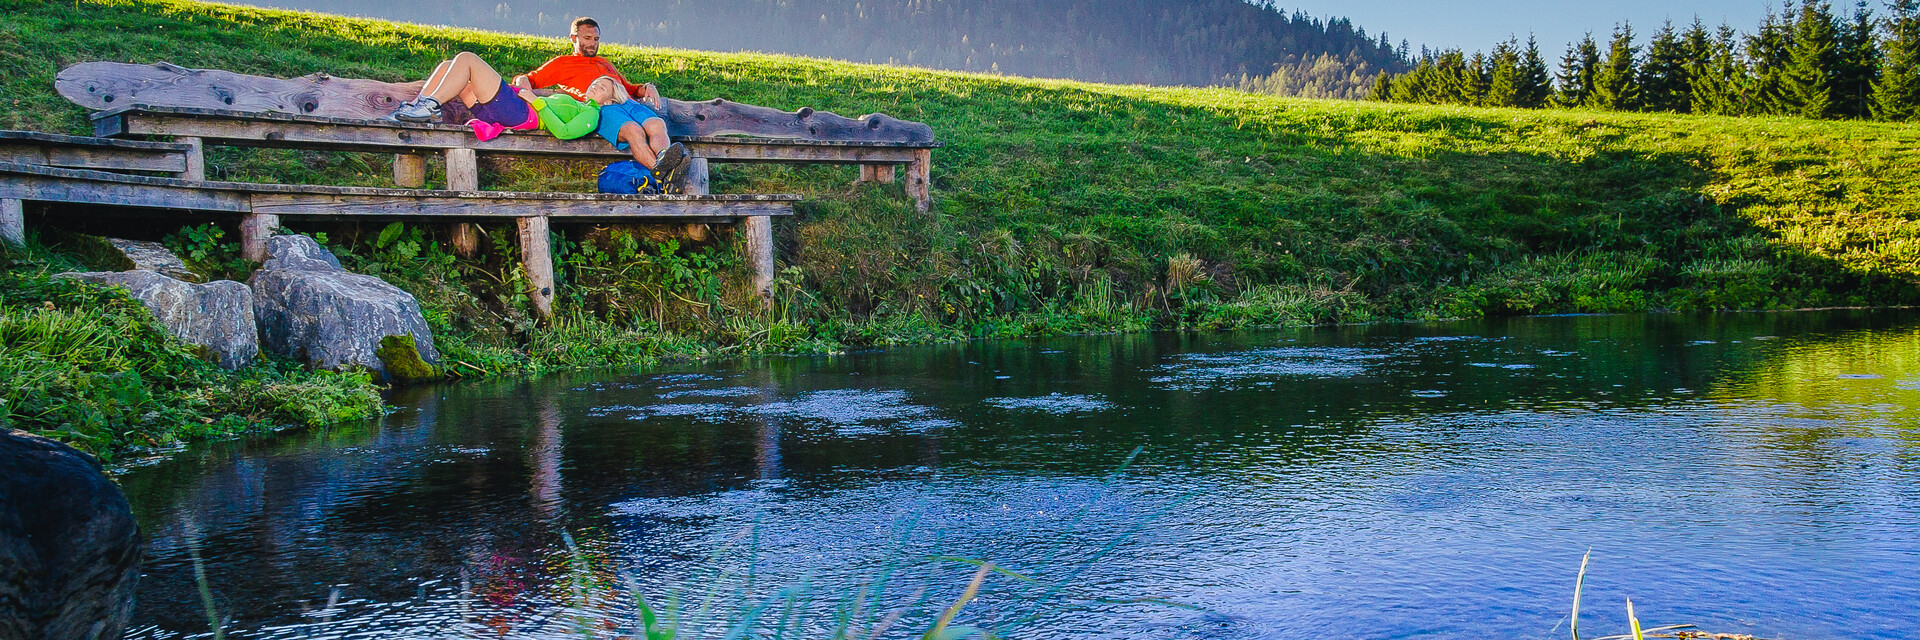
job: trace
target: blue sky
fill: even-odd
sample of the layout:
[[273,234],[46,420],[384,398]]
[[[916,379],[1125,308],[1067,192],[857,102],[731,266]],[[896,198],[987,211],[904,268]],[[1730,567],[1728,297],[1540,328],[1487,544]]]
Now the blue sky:
[[[1344,15],[1373,36],[1384,30],[1397,42],[1403,38],[1413,42],[1416,53],[1421,42],[1436,48],[1458,47],[1469,51],[1485,49],[1513,34],[1523,42],[1530,31],[1538,37],[1543,51],[1555,60],[1570,42],[1591,29],[1597,38],[1610,33],[1615,23],[1630,19],[1641,42],[1665,20],[1670,18],[1678,25],[1689,24],[1697,13],[1710,27],[1724,21],[1744,32],[1754,30],[1770,6],[1778,10],[1778,0],[1716,0],[1572,2],[1564,0],[1485,0],[1477,2],[1441,2],[1414,0],[1279,0],[1278,7],[1296,7],[1319,17]],[[1833,1],[1836,12],[1853,10],[1851,0]],[[1870,0],[1869,5],[1879,11],[1881,0]]]

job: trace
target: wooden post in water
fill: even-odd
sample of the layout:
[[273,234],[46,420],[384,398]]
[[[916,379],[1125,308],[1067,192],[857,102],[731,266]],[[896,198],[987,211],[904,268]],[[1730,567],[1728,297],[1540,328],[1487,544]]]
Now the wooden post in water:
[[24,244],[24,200],[8,198],[0,200],[0,241],[18,246]]
[[207,179],[204,155],[204,142],[202,138],[196,137],[184,137],[177,141],[189,144],[190,148],[186,153],[186,170],[180,177],[187,180],[203,181]]
[[552,302],[554,282],[554,273],[550,251],[549,230],[549,219],[543,216],[517,218],[522,265],[532,287],[530,297],[539,315],[543,318],[550,318],[552,314]]
[[913,198],[916,204],[916,210],[923,213],[930,210],[930,182],[931,149],[916,149],[914,153],[914,160],[908,165],[905,189],[909,197]]
[[740,219],[739,228],[744,246],[745,260],[748,267],[751,271],[751,286],[766,301],[771,299],[771,283],[775,274],[774,251],[771,216],[749,216]]
[[[477,156],[475,150],[470,148],[455,148],[444,151],[446,163],[447,189],[454,191],[479,191]],[[472,223],[455,223],[451,230],[451,244],[456,255],[465,258],[471,257],[477,253],[478,243],[478,233]]]
[[895,165],[887,164],[862,164],[860,168],[860,176],[857,182],[877,182],[883,184],[890,184],[895,182],[897,173]]
[[393,180],[397,187],[408,188],[417,188],[424,185],[427,173],[427,161],[424,156],[416,154],[396,154],[394,159]]
[[258,263],[263,262],[268,258],[267,249],[267,241],[280,226],[278,216],[273,214],[250,213],[243,217],[240,225],[242,254],[245,259]]

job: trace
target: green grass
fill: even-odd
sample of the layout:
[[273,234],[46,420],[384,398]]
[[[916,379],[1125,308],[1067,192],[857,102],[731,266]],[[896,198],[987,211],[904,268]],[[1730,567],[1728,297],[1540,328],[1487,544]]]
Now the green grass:
[[[670,98],[721,98],[788,109],[808,106],[849,116],[878,111],[931,124],[946,146],[934,153],[932,213],[915,213],[898,185],[852,186],[853,167],[716,165],[715,192],[795,192],[806,196],[795,217],[777,224],[782,276],[770,310],[745,292],[730,232],[667,245],[663,229],[560,227],[560,323],[543,327],[528,314],[524,286],[507,229],[491,230],[481,259],[456,261],[439,249],[444,229],[412,229],[382,243],[383,227],[293,222],[296,231],[325,232],[352,267],[388,277],[421,298],[453,372],[498,374],[734,353],[812,352],[956,339],[1156,328],[1231,329],[1252,326],[1570,312],[1681,311],[1920,303],[1920,156],[1911,153],[1920,131],[1901,124],[1451,107],[1289,99],[1225,90],[1116,86],[842,63],[781,56],[606,46],[602,52],[635,79],[657,82]],[[155,62],[286,77],[316,72],[393,81],[422,78],[435,62],[467,49],[509,72],[532,67],[567,48],[561,40],[181,1],[40,2],[0,0],[0,127],[86,133],[85,111],[53,94],[53,76],[66,65],[86,61]],[[387,156],[220,148],[210,156],[210,174],[236,180],[390,185]],[[501,160],[484,164],[482,180],[490,188],[591,191],[594,165]],[[214,270],[237,270],[213,251]]]
[[169,335],[142,305],[116,289],[52,277],[55,272],[85,269],[34,241],[24,248],[0,247],[0,381],[0,427],[27,429],[64,441],[109,460],[131,451],[160,448],[189,439],[233,435],[285,425],[323,426],[367,419],[379,416],[383,406],[367,375],[307,371],[288,361],[268,357],[243,370],[228,372],[205,360],[197,349]]

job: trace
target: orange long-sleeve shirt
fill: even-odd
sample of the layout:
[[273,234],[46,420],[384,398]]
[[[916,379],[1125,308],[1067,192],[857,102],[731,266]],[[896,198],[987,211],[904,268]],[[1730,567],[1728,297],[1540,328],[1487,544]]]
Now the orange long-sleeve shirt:
[[629,81],[605,58],[574,55],[569,54],[555,57],[527,75],[534,88],[554,88],[585,102],[585,91],[592,81],[602,76],[611,76],[623,84],[627,91],[636,98],[641,95],[641,87]]

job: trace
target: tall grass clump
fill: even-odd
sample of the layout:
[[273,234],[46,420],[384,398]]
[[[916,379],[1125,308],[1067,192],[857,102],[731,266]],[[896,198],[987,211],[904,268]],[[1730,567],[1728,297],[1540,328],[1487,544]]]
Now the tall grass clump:
[[309,371],[270,356],[243,370],[228,372],[204,358],[200,349],[169,335],[144,306],[118,289],[53,276],[58,272],[85,269],[31,237],[25,247],[0,247],[0,381],[0,427],[25,430],[52,437],[109,460],[125,452],[158,447],[198,437],[239,434],[285,426],[322,426],[378,417],[383,404],[367,375]]

